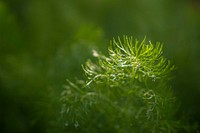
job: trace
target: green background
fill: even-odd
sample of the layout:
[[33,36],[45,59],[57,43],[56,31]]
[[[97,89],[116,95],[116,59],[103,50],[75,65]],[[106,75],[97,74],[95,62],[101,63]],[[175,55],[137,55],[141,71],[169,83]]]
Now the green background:
[[177,68],[173,75],[174,77],[171,83],[174,92],[177,98],[177,106],[181,106],[176,117],[184,116],[188,117],[190,124],[200,123],[200,107],[199,103],[200,99],[200,11],[200,2],[197,0],[137,0],[77,0],[1,0],[0,3],[0,114],[0,133],[9,133],[17,132],[21,133],[26,132],[32,133],[39,132],[43,133],[46,132],[64,132],[63,124],[60,121],[60,113],[61,109],[60,96],[67,79],[73,80],[76,78],[83,78],[84,74],[81,68],[81,64],[91,57],[91,50],[96,49],[106,54],[107,47],[111,39],[118,36],[128,35],[141,40],[145,37],[153,42],[159,41],[164,44],[164,55],[170,59]]

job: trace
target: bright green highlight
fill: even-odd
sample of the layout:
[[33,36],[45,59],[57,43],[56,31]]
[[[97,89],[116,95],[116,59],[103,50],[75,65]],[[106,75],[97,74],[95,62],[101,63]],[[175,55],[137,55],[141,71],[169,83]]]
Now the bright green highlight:
[[65,125],[68,131],[74,132],[79,131],[87,133],[100,132],[140,133],[155,133],[162,132],[166,133],[177,132],[191,129],[181,120],[175,118],[175,116],[177,109],[175,98],[171,90],[168,82],[170,78],[170,72],[174,69],[174,65],[171,65],[170,61],[163,56],[163,45],[158,42],[154,45],[150,41],[146,41],[146,37],[141,43],[137,40],[133,41],[132,37],[124,36],[123,40],[120,39],[111,41],[111,45],[108,49],[109,53],[108,57],[94,50],[93,55],[99,59],[95,63],[89,60],[82,66],[87,78],[86,80],[76,80],[75,84],[69,80],[65,90],[63,91],[61,99],[63,103],[62,114]]

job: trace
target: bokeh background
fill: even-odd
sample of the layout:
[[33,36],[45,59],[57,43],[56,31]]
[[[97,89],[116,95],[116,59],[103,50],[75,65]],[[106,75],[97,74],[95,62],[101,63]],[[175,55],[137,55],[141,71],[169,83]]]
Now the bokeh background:
[[27,132],[32,133],[42,133],[65,132],[59,115],[61,109],[60,96],[67,79],[73,80],[77,78],[83,78],[84,75],[81,69],[81,65],[91,56],[91,49],[97,49],[105,54],[110,40],[114,37],[126,35],[131,35],[135,38],[142,39],[146,36],[148,40],[154,42],[159,41],[164,44],[164,55],[171,59],[177,68],[173,75],[174,75],[171,85],[174,92],[177,98],[177,106],[181,106],[176,117],[186,116],[191,124],[200,123],[200,39],[200,1],[196,0],[105,0],[0,0],[0,133],[23,133]]

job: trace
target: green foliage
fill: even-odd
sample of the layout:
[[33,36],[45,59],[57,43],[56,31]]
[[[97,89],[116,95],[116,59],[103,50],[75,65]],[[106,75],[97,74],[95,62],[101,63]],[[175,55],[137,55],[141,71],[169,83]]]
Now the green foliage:
[[93,50],[93,55],[98,58],[98,62],[94,63],[89,60],[83,68],[86,74],[87,80],[78,80],[74,83],[68,81],[65,91],[63,91],[61,99],[63,103],[63,107],[61,112],[67,131],[96,132],[139,132],[150,132],[154,133],[161,132],[176,132],[180,129],[185,129],[180,120],[175,119],[176,108],[175,105],[175,99],[168,84],[169,74],[175,68],[162,54],[162,50],[163,46],[157,42],[155,46],[149,41],[147,43],[145,38],[142,42],[137,41],[133,42],[132,37],[127,37],[125,36],[122,42],[119,37],[117,42],[114,38],[109,48],[109,56],[107,57],[94,51]]
[[94,56],[98,56],[99,58],[99,63],[100,64],[96,65],[89,61],[86,63],[86,67],[84,69],[87,75],[91,80],[89,83],[94,80],[106,79],[113,82],[112,84],[115,84],[117,82],[122,82],[131,79],[137,79],[141,81],[147,79],[145,78],[149,78],[154,81],[157,79],[163,78],[168,75],[170,71],[174,69],[174,66],[170,66],[170,61],[167,61],[162,55],[162,49],[163,45],[162,45],[158,42],[154,48],[154,46],[151,42],[147,43],[145,42],[145,38],[139,45],[139,41],[136,40],[135,44],[132,44],[132,38],[124,37],[124,42],[122,43],[119,37],[118,42],[114,39],[113,38],[113,42],[109,48],[109,57],[106,57],[102,55],[99,55],[95,50],[94,52]]
[[[40,133],[48,132],[56,133],[67,132],[60,127],[62,125],[58,119],[60,115],[60,94],[63,90],[62,86],[65,82],[66,78],[72,81],[76,77],[81,80],[85,76],[81,73],[82,69],[79,65],[84,63],[88,57],[100,68],[99,61],[91,57],[90,50],[97,48],[104,53],[107,49],[107,43],[105,43],[109,38],[124,35],[132,35],[142,40],[144,34],[153,40],[163,40],[164,44],[165,55],[170,58],[178,69],[172,74],[177,77],[169,82],[173,84],[173,96],[167,86],[169,86],[167,82],[171,77],[167,76],[170,72],[161,78],[145,77],[148,79],[139,81],[143,74],[137,70],[136,73],[133,84],[144,88],[148,85],[149,89],[153,90],[156,95],[165,96],[165,91],[172,97],[176,96],[176,101],[175,106],[180,106],[178,112],[174,110],[168,112],[177,112],[172,119],[177,120],[181,118],[187,123],[183,129],[191,133],[190,126],[200,123],[200,108],[199,104],[200,98],[200,51],[200,27],[199,2],[194,0],[177,1],[171,0],[159,0],[151,1],[143,0],[137,1],[129,0],[125,1],[107,0],[86,0],[82,1],[70,0],[63,0],[59,1],[55,0],[2,0],[0,3],[0,108],[0,116],[1,133],[19,132]],[[73,83],[84,92],[80,95],[71,86],[71,94],[76,93],[79,98],[86,94],[88,91],[93,92],[101,88],[115,92],[113,89],[121,87],[117,83],[121,84],[120,79],[116,82],[106,79],[97,79],[104,83],[97,84],[97,81],[92,81],[92,76],[88,79]],[[70,123],[67,129],[73,130],[75,122],[70,121],[66,118],[73,118],[82,108],[76,104],[69,108],[77,109],[72,116],[64,115],[64,121]],[[109,123],[107,119],[109,114],[115,120],[113,116],[117,114],[111,108],[107,116],[100,113],[96,113],[100,120]],[[88,123],[96,123],[97,119],[96,115],[85,115],[84,119]],[[94,101],[99,101],[97,105],[104,104],[99,107],[106,108],[107,105],[92,97],[83,100]],[[101,92],[107,99],[115,101],[114,96],[107,97],[107,92]],[[119,116],[118,120],[127,124],[128,118],[123,119]],[[75,131],[79,130],[83,131],[84,124],[79,123],[80,126]],[[105,129],[112,129],[112,119]],[[157,87],[160,82],[166,83],[165,87]],[[88,126],[87,123],[85,127],[90,127],[96,131],[95,124]],[[91,108],[87,107],[88,111],[94,112],[94,105]],[[74,95],[67,96],[73,100]],[[98,74],[105,74],[104,70]],[[125,101],[121,97],[121,104]],[[103,55],[98,53],[98,58]],[[111,83],[116,83],[113,85],[108,85]],[[149,94],[154,94],[150,90]],[[85,70],[88,67],[84,65]],[[138,98],[135,96],[134,101]],[[78,122],[82,121],[77,118]],[[130,69],[126,68],[127,72]],[[89,83],[87,87],[84,86]]]

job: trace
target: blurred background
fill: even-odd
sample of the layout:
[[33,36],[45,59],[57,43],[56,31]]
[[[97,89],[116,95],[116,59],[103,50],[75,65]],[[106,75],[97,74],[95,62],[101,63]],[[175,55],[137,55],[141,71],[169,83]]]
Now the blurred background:
[[139,1],[133,0],[53,0],[0,0],[0,133],[23,133],[27,132],[32,133],[43,133],[64,132],[62,123],[59,119],[60,110],[61,110],[60,96],[67,79],[73,80],[84,76],[81,66],[87,59],[91,57],[91,50],[96,49],[106,54],[109,41],[114,37],[125,35],[130,35],[140,40],[147,36],[147,39],[153,42],[159,41],[164,44],[164,55],[171,59],[178,69],[174,73],[174,78],[171,85],[176,96],[180,107],[177,117],[186,116],[191,124],[200,123],[200,30],[200,1],[196,0],[141,0]]

